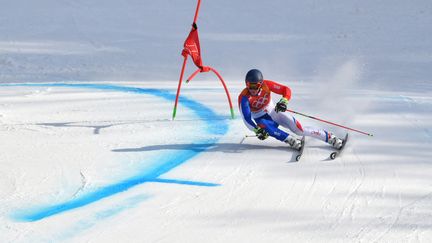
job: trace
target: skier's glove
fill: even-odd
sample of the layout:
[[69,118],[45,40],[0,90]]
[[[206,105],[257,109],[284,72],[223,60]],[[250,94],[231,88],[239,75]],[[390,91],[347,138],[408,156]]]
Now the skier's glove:
[[276,112],[285,112],[287,109],[288,99],[287,99],[283,97],[284,98],[281,98],[279,102],[276,104],[275,109]]
[[254,130],[254,131],[258,139],[262,140],[266,140],[264,139],[268,138],[269,135],[263,128],[257,127]]

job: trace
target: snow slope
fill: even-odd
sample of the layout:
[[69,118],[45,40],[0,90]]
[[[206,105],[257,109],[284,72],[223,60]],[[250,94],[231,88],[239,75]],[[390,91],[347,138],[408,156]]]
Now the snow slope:
[[[170,120],[179,70],[181,45],[189,29],[195,2],[175,1],[59,1],[46,0],[37,2],[9,1],[0,9],[0,137],[0,242],[338,242],[429,242],[432,237],[432,179],[431,151],[432,131],[431,39],[432,4],[428,1],[335,1],[326,3],[314,1],[244,1],[203,1],[199,20],[200,32],[205,62],[219,70],[226,79],[234,102],[242,87],[243,74],[251,67],[263,69],[265,77],[285,83],[293,89],[292,109],[374,133],[374,138],[353,133],[344,156],[333,161],[328,159],[330,150],[326,144],[308,138],[302,162],[294,162],[293,152],[285,145],[271,138],[265,141],[249,138],[240,143],[247,131],[240,118],[230,119],[225,94],[214,76],[204,74],[183,87],[176,121]],[[296,117],[304,124],[322,126],[342,135],[346,132],[303,117]]]

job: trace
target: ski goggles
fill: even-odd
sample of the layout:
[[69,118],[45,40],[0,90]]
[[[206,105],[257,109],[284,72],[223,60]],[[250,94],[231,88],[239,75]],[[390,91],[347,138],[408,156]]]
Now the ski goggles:
[[246,85],[248,89],[255,90],[259,90],[262,86],[262,82],[256,83],[246,82]]

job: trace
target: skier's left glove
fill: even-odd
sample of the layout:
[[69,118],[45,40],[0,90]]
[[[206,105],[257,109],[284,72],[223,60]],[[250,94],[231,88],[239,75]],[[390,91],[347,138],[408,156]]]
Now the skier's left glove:
[[267,139],[269,135],[264,129],[260,127],[256,127],[254,130],[255,133],[258,139],[263,140]]
[[284,98],[281,98],[279,102],[276,104],[275,109],[276,112],[285,112],[287,109],[288,99],[287,99],[283,97]]

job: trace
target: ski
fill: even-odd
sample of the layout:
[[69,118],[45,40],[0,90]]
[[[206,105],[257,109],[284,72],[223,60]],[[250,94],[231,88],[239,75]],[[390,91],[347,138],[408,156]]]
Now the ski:
[[301,147],[299,151],[298,149],[298,153],[296,157],[296,161],[298,162],[301,158],[304,150],[305,144],[305,136],[303,136],[301,140]]
[[335,151],[330,154],[330,159],[333,160],[337,157],[341,155],[343,151],[345,146],[348,139],[348,132],[345,136],[344,140],[343,138],[343,143],[341,148],[339,150]]

